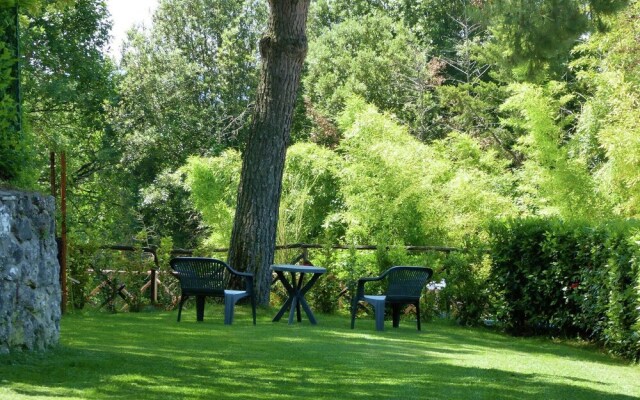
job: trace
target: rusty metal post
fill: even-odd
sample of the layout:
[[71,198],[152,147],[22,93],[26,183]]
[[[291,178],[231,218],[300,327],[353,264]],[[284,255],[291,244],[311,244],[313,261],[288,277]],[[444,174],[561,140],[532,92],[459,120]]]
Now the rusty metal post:
[[61,238],[60,245],[61,243],[60,256],[60,281],[62,293],[61,306],[61,310],[63,314],[66,312],[68,295],[67,290],[67,219],[66,196],[66,185],[67,181],[66,158],[64,150],[60,155],[61,172],[60,185],[60,194],[61,198],[60,202],[61,206]]

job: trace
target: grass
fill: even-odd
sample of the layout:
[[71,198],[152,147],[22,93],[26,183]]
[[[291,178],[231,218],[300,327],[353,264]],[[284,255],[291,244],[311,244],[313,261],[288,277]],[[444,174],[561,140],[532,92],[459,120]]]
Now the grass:
[[176,312],[68,315],[62,319],[60,347],[44,353],[16,353],[0,356],[0,399],[301,399],[599,399],[616,400],[640,398],[640,367],[607,356],[590,347],[571,342],[557,343],[540,339],[513,338],[484,329],[463,328],[444,321],[425,323],[419,333],[411,321],[402,321],[399,329],[392,329],[388,321],[385,332],[375,332],[372,318],[358,319],[355,330],[350,330],[347,316],[317,315],[319,323],[313,327],[306,320],[290,327],[285,321],[271,323],[275,310],[260,310],[257,327],[252,325],[246,307],[239,307],[233,326],[223,326],[223,311],[220,305],[207,305],[204,323],[195,323],[195,310],[186,310],[180,323],[175,322]]

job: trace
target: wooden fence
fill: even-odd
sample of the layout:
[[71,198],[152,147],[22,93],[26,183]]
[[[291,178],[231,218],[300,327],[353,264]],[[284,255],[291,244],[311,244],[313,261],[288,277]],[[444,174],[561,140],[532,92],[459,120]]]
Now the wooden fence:
[[[158,303],[158,290],[162,286],[167,290],[161,279],[161,272],[157,252],[155,247],[139,247],[120,245],[102,246],[101,250],[126,251],[142,251],[151,255],[155,266],[146,272],[148,276],[148,281],[142,286],[141,292],[149,291],[149,298],[152,304]],[[108,303],[114,301],[116,297],[120,297],[125,300],[132,295],[127,290],[124,284],[118,283],[113,275],[122,272],[113,270],[101,271],[95,270],[94,272],[100,275],[99,284],[90,291],[90,296],[94,296],[101,291],[106,289],[108,292],[106,299],[100,306],[101,308]],[[309,249],[322,249],[328,247],[318,244],[295,243],[276,246],[276,250],[284,250],[297,249],[301,251],[292,259],[291,263],[295,264],[300,262],[304,264],[310,264],[309,253]],[[412,252],[427,252],[431,251],[448,253],[460,250],[456,248],[443,246],[401,246],[404,250]],[[379,246],[371,245],[356,245],[352,246],[340,245],[331,245],[330,249],[365,251],[377,250]],[[186,249],[175,249],[171,251],[171,256],[188,256],[193,255],[194,251]],[[228,253],[228,248],[220,248],[211,250],[212,253]],[[387,250],[391,247],[386,246]]]

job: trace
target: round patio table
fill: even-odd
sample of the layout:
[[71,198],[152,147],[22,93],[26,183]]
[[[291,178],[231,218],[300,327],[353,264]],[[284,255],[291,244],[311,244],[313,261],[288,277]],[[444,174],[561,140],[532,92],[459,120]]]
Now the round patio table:
[[[288,293],[288,297],[286,301],[274,318],[273,322],[279,321],[288,308],[290,310],[288,323],[293,325],[294,317],[297,310],[297,321],[301,323],[300,305],[303,308],[311,324],[316,325],[317,322],[305,298],[305,294],[309,291],[321,275],[327,272],[325,268],[311,266],[289,265],[272,265],[271,270],[275,272]],[[312,274],[311,279],[303,286],[305,274]],[[286,274],[288,272],[291,280],[288,280]]]

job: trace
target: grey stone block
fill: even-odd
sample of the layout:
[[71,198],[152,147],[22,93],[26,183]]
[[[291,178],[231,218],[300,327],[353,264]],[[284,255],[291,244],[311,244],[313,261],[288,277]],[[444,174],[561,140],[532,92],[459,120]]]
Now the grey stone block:
[[13,230],[16,237],[20,242],[24,242],[33,239],[33,228],[31,223],[29,219],[23,217],[18,220],[14,223]]

